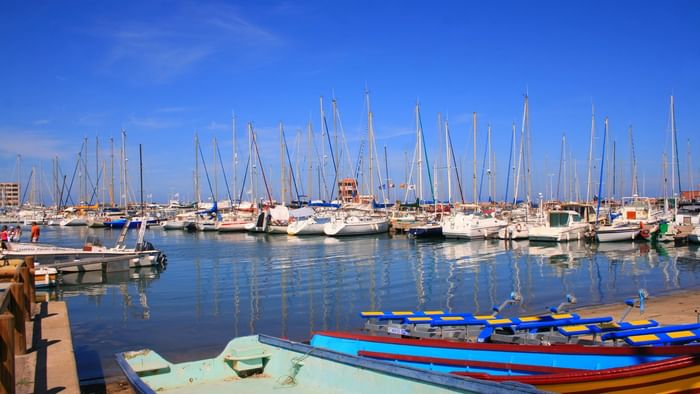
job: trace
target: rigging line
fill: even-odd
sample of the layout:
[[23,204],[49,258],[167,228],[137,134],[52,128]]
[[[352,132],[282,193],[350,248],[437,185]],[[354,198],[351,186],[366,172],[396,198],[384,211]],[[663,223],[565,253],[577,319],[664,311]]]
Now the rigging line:
[[[598,226],[599,222],[598,220],[602,197],[601,199],[602,191],[603,179],[604,167],[605,166],[601,165],[599,186],[598,197],[597,207],[596,214],[596,226]],[[603,143],[602,152],[601,162],[603,162],[605,158],[605,153],[606,143],[608,131],[608,120],[606,116],[605,121],[605,126]]]
[[510,147],[509,159],[508,164],[508,170],[507,175],[505,193],[503,202],[507,202],[508,200],[508,196],[510,177],[512,161],[512,157],[514,152],[514,146],[515,128],[515,124],[514,121],[512,126],[513,130]]
[[[80,163],[80,158],[81,154],[82,153],[78,153],[79,158],[76,162],[76,167],[75,167],[67,193],[66,198],[66,206],[69,198],[73,204],[73,202],[71,194],[72,188],[78,168]],[[83,148],[81,146],[81,152]]]
[[212,201],[214,203],[216,203],[215,197],[213,191],[213,190],[207,168],[206,163],[204,159],[202,150],[200,144],[198,144],[198,147],[202,161],[209,187],[211,195]]
[[435,200],[434,186],[433,184],[429,161],[426,144],[425,145],[424,131],[422,123],[422,118],[419,110],[418,116],[420,127],[421,137],[425,158],[426,165],[429,181],[431,193],[431,197],[434,202]]
[[282,135],[288,162],[290,167],[290,171],[292,176],[292,179],[297,197],[297,202],[301,203],[294,172],[294,168],[291,161],[291,158],[289,154],[288,146],[286,140],[286,136],[283,128],[282,130]]
[[[263,178],[263,180],[265,184],[266,190],[270,204],[272,204],[272,200],[268,184],[266,180],[266,177],[263,165],[262,164],[257,143],[256,133],[254,131],[252,134],[254,146],[255,146],[256,154],[260,167]],[[206,172],[206,168],[205,166],[205,170]]]
[[457,166],[456,158],[454,153],[453,146],[451,138],[451,133],[449,132],[449,128],[447,128],[447,130],[451,153],[456,175],[460,193],[461,202],[464,203],[464,197],[462,187],[462,185],[459,173],[459,169]]
[[227,191],[227,194],[231,203],[231,207],[233,207],[233,202],[225,170],[221,157],[222,157],[220,151],[219,146],[220,145],[216,144],[217,153],[218,155],[221,168]]
[[[331,200],[333,200],[333,196],[335,192],[335,187],[337,182],[338,176],[338,172],[334,153],[333,146],[327,124],[327,120],[324,112],[323,117],[323,124],[329,145],[329,148],[334,168],[334,183],[333,181],[331,192],[329,196]],[[286,141],[285,144],[286,147]]]
[[25,187],[25,189],[22,195],[22,199],[20,201],[20,206],[24,204],[25,197],[31,183],[32,178],[34,174],[34,170],[33,169],[30,173],[30,174],[29,178]]
[[243,194],[244,194],[246,181],[247,179],[248,171],[251,159],[250,156],[249,156],[247,160],[246,166],[244,174],[243,183],[242,183],[240,192],[239,199],[238,198],[239,204],[242,200]]
[[485,144],[485,149],[482,162],[482,168],[480,178],[479,190],[478,195],[478,201],[481,201],[481,195],[483,184],[486,161],[488,149],[488,141],[486,145]]

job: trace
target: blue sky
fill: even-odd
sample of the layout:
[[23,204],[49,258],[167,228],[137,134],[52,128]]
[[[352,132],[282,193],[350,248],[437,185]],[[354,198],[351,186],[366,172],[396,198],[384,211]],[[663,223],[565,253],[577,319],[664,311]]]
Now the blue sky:
[[[629,191],[630,160],[628,126],[633,125],[640,186],[649,195],[659,194],[663,152],[670,154],[669,95],[675,94],[681,177],[684,190],[688,182],[688,140],[692,146],[694,183],[700,182],[700,29],[700,4],[694,1],[466,2],[180,2],[27,2],[4,3],[0,19],[0,166],[3,181],[16,178],[16,154],[22,154],[22,178],[26,183],[32,166],[43,167],[44,185],[51,182],[51,158],[59,156],[63,172],[70,178],[84,136],[91,140],[89,162],[94,160],[94,138],[99,135],[103,149],[111,136],[118,141],[120,128],[126,129],[132,188],[137,189],[138,144],[143,144],[145,190],[161,201],[177,191],[185,200],[193,197],[194,131],[199,133],[209,170],[213,170],[212,138],[218,139],[229,178],[231,174],[231,112],[236,111],[241,160],[239,182],[245,165],[245,123],[253,122],[274,195],[279,195],[279,121],[283,122],[290,143],[310,119],[320,145],[319,96],[324,96],[330,123],[330,96],[336,96],[353,164],[367,127],[363,90],[369,86],[378,149],[387,146],[390,176],[398,183],[404,180],[406,152],[411,160],[415,138],[414,105],[419,101],[431,162],[442,158],[444,150],[437,132],[437,112],[449,119],[455,152],[463,163],[464,179],[472,178],[471,112],[478,112],[478,151],[480,172],[488,122],[492,125],[499,200],[504,192],[512,122],[521,123],[524,92],[529,93],[535,192],[546,193],[551,173],[558,173],[561,137],[564,132],[576,164],[581,193],[585,194],[591,103],[595,103],[598,135],[602,135],[604,117],[610,117],[610,134],[616,145],[618,177],[626,177],[624,188]],[[600,156],[602,140],[596,140],[596,157]],[[203,174],[203,196],[210,194]],[[471,199],[471,187],[465,185],[467,199]],[[220,175],[219,192],[223,195],[224,185]]]

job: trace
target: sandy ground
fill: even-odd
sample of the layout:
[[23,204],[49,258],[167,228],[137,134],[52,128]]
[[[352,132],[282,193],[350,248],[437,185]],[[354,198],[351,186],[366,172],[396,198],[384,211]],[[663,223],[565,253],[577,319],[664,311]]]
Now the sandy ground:
[[[651,297],[645,300],[645,306],[643,314],[638,307],[630,311],[625,320],[652,319],[657,321],[662,325],[697,323],[700,319],[698,315],[700,314],[700,289],[691,289],[657,296],[651,295]],[[602,316],[611,316],[617,321],[628,306],[622,302],[616,304],[577,308],[572,308],[573,311],[579,314],[583,317]]]
[[[625,320],[654,319],[663,325],[697,323],[700,319],[700,288],[691,290],[685,290],[657,296],[653,295],[645,300],[645,306],[643,314],[638,307],[631,310]],[[612,304],[574,308],[570,310],[584,317],[603,316],[612,316],[615,320],[619,319],[628,306],[622,301],[618,303]],[[111,382],[106,384],[82,389],[82,393],[94,393],[127,394],[133,393],[127,382],[125,380]]]

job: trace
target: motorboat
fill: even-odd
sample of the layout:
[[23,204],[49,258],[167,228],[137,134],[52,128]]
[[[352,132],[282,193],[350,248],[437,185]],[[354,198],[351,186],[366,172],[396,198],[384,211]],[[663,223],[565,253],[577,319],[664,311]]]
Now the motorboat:
[[506,222],[495,217],[491,214],[477,210],[473,211],[458,211],[443,217],[441,222],[443,235],[448,238],[478,239],[483,238],[488,238],[497,235],[499,230],[507,226]]
[[579,213],[574,211],[550,211],[547,216],[547,220],[544,225],[529,227],[529,241],[565,242],[584,239],[585,235],[590,230],[590,225],[583,221]]

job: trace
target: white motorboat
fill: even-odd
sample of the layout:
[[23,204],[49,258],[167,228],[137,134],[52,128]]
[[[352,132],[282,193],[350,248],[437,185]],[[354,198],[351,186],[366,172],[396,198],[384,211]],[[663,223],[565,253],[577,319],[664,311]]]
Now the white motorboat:
[[491,215],[478,211],[467,212],[459,211],[448,216],[444,216],[441,222],[443,235],[448,238],[478,239],[491,237],[497,234],[499,230],[507,226],[506,222],[496,218]]
[[600,226],[595,231],[597,242],[613,242],[634,240],[639,234],[641,229],[639,225],[625,222],[620,222],[605,226]]
[[564,242],[584,239],[586,232],[588,232],[590,227],[588,223],[582,221],[581,217],[578,212],[572,211],[550,211],[548,215],[546,224],[539,226],[534,226],[529,229],[529,239],[533,241]]
[[217,220],[213,219],[198,219],[195,224],[197,230],[200,231],[217,231]]
[[59,223],[60,226],[86,226],[87,224],[87,219],[86,217],[78,216],[73,216],[62,219]]
[[367,214],[357,215],[337,216],[332,218],[328,223],[324,224],[324,233],[329,236],[344,236],[361,235],[378,234],[388,232],[389,226],[389,219],[385,216],[376,216]]

